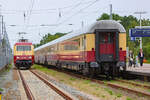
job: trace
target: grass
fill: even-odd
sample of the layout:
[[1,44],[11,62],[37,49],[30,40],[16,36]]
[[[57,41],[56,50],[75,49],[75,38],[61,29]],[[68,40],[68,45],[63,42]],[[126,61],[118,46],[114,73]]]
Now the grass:
[[103,98],[105,98],[105,95],[102,95]]
[[126,100],[133,100],[130,98],[128,96]]
[[122,97],[122,95],[120,92],[118,95],[117,93],[117,97],[120,97],[118,98]]
[[122,98],[127,98],[127,96],[123,96],[122,94],[118,93],[114,93],[113,90],[112,90],[106,86],[108,84],[107,83],[106,81],[106,85],[100,85],[100,84],[95,83],[90,80],[81,79],[74,77],[71,76],[67,74],[59,72],[49,69],[45,67],[43,67],[39,65],[33,65],[32,68],[39,70],[53,77],[59,81],[80,91],[82,91],[89,94],[93,95],[97,97],[101,100],[118,100],[119,99],[117,99],[114,99],[118,97],[120,99],[119,100],[124,99],[123,100],[125,99]]
[[6,72],[9,72],[12,67],[12,64],[9,64],[7,68],[6,66]]
[[[3,73],[4,72],[9,72],[12,67],[12,64],[9,64],[7,67],[0,71]],[[2,90],[4,89],[0,88],[0,92],[4,91]],[[4,79],[5,79],[5,78],[4,77]]]
[[71,81],[75,81],[76,79],[72,77],[70,79]]
[[0,88],[0,92],[4,91],[2,90],[4,89]]
[[88,84],[92,81],[89,80],[86,80],[85,79],[84,84]]
[[106,91],[111,95],[115,94],[112,92],[114,91],[109,90],[111,89],[105,88]]
[[9,72],[12,67],[12,64],[7,65],[5,68],[4,67],[1,71],[0,69],[0,73]]

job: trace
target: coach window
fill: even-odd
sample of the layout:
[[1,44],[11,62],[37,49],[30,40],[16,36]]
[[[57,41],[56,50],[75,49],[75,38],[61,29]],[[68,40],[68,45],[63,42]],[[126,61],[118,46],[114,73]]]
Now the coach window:
[[74,49],[72,50],[79,50],[80,48],[80,38],[73,40],[73,44],[75,45],[73,45]]
[[108,43],[113,43],[113,38],[114,40],[113,35],[114,34],[108,33],[108,34]]
[[105,33],[101,34],[100,39],[100,43],[105,43],[105,34],[103,34]]
[[54,51],[54,47],[51,47],[51,51]]

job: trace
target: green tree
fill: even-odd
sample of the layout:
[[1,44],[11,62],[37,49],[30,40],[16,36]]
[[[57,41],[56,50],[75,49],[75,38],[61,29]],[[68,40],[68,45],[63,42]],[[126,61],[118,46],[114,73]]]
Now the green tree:
[[34,44],[35,49],[36,48],[51,41],[56,39],[67,34],[68,33],[63,33],[57,32],[57,33],[53,35],[49,33],[43,36],[43,38],[41,39],[39,44]]

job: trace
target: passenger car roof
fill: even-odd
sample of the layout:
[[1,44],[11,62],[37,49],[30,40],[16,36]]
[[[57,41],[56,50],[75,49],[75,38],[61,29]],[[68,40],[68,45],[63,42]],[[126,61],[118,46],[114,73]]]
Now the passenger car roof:
[[82,29],[72,33],[67,34],[59,38],[49,42],[35,49],[35,51],[37,51],[48,46],[55,44],[60,42],[71,38],[74,37],[78,36],[82,34],[90,33],[94,33],[96,29],[116,29],[121,33],[125,33],[126,32],[124,28],[119,22],[112,20],[101,20],[99,21],[98,21],[94,23],[90,26],[85,28],[84,30]]

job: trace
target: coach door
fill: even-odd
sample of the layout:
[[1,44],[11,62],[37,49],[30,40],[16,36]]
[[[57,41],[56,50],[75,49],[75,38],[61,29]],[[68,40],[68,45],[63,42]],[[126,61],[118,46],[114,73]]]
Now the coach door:
[[117,32],[110,32],[112,31],[108,32],[107,31],[105,32],[96,32],[96,55],[97,53],[99,57],[96,57],[99,61],[104,62],[109,62],[117,60],[118,56],[118,47],[119,49],[118,44],[118,39]]

